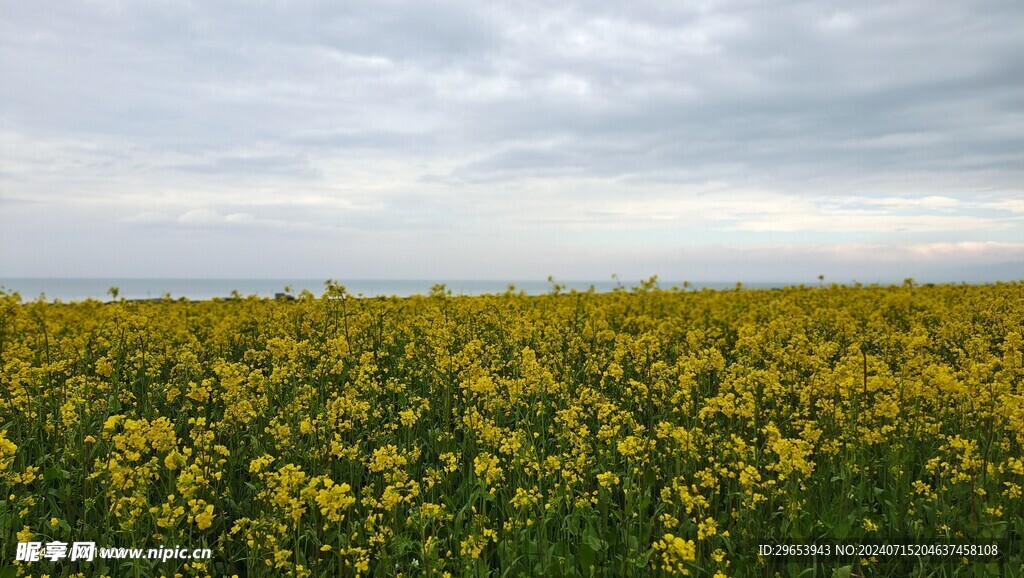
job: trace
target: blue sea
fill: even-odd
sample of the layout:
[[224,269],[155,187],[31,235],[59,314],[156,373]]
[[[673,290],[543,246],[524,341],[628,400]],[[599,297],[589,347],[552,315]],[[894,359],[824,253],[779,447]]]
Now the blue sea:
[[[243,296],[272,297],[288,288],[290,294],[297,295],[305,289],[318,296],[325,291],[324,279],[248,279],[114,278],[0,278],[0,288],[7,292],[18,292],[24,301],[37,300],[69,302],[90,299],[105,301],[111,300],[110,287],[118,287],[119,298],[132,299],[158,299],[166,296],[196,300],[230,297],[234,291]],[[338,280],[350,294],[369,297],[380,296],[395,296],[404,297],[417,294],[427,295],[433,286],[442,284],[455,295],[475,295],[506,292],[510,284],[529,295],[543,294],[552,291],[552,283],[542,280]],[[609,292],[620,286],[630,289],[639,285],[639,281],[578,281],[555,281],[566,290],[585,291],[592,287],[599,292]],[[725,289],[735,287],[735,283],[692,283],[691,288]],[[682,282],[658,281],[661,288],[682,287]],[[782,284],[744,284],[753,288],[777,288]]]

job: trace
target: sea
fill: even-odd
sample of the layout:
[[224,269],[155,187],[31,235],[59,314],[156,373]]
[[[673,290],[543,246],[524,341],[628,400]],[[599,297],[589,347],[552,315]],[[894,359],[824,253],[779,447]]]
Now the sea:
[[[216,298],[228,298],[234,295],[270,298],[281,292],[297,296],[304,290],[319,296],[325,292],[325,279],[315,279],[115,278],[0,278],[0,291],[8,293],[17,292],[24,301],[72,302],[90,299],[105,301],[112,300],[111,288],[116,286],[119,299],[140,300],[168,298],[172,299],[205,300]],[[352,295],[365,297],[427,295],[434,286],[442,285],[454,295],[474,295],[502,293],[511,287],[530,296],[552,292],[553,283],[545,280],[372,280],[368,279],[342,280],[338,281]],[[620,287],[629,290],[641,285],[639,281],[557,281],[564,291],[588,291],[591,287],[597,292],[610,292]],[[736,287],[736,282],[690,283],[689,289],[728,289]],[[752,283],[743,287],[766,289],[785,286],[784,284]],[[662,288],[683,287],[683,282],[658,281],[658,286]]]

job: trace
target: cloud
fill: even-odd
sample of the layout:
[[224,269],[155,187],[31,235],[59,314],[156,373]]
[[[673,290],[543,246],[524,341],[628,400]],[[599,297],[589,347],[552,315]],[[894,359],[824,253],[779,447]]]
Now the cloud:
[[248,212],[235,212],[224,214],[208,207],[201,207],[186,211],[176,216],[162,212],[146,211],[125,217],[120,221],[127,224],[145,227],[170,227],[183,229],[222,228],[251,228],[255,227],[280,229],[285,228],[299,229],[314,227],[312,223],[300,221],[292,221],[284,219],[262,218]]
[[[1024,4],[997,0],[978,5],[913,1],[842,6],[808,0],[782,3],[546,2],[527,0],[497,4],[438,1],[391,3],[313,1],[298,3],[186,2],[137,4],[70,1],[58,4],[10,3],[0,25],[0,228],[53,230],[88,215],[129,247],[154,228],[202,239],[231,234],[242,248],[268,237],[308,233],[330,247],[358,231],[365,246],[383,246],[391,234],[420,245],[478,244],[481,254],[464,253],[475,264],[490,249],[511,269],[529,270],[536,253],[525,240],[540,235],[567,270],[581,253],[615,243],[639,247],[667,263],[680,250],[740,239],[746,250],[790,244],[841,246],[853,239],[867,244],[1014,243],[1023,239],[1024,61],[1006,56],[1023,52]],[[56,258],[27,251],[33,235],[5,233],[4,269],[41,275]],[[378,260],[417,270],[401,255],[380,253]],[[340,267],[326,254],[309,266]],[[97,248],[92,264],[113,257]],[[603,275],[605,266],[595,260],[592,275]]]
[[133,224],[147,225],[172,223],[175,221],[174,217],[157,211],[145,211],[145,212],[134,214],[123,219],[123,222]]
[[878,244],[846,244],[816,248],[815,251],[846,262],[867,263],[877,262],[898,263],[908,261],[938,263],[997,262],[1020,259],[1024,254],[1024,242],[1001,242],[964,241],[960,242],[941,242],[886,245]]
[[984,206],[994,209],[1008,211],[1019,214],[1024,213],[1024,199],[1018,198],[1013,199],[1005,199],[988,203]]
[[283,155],[243,154],[223,154],[186,163],[166,167],[176,172],[192,172],[231,178],[237,178],[257,174],[264,177],[268,175],[280,175],[294,177],[299,180],[308,180],[317,176],[317,171],[311,168],[306,160],[300,156],[291,155],[287,156]]
[[947,196],[932,195],[918,198],[906,197],[848,197],[840,200],[841,205],[854,205],[858,204],[898,209],[915,208],[940,209],[953,209],[963,205],[963,201]]

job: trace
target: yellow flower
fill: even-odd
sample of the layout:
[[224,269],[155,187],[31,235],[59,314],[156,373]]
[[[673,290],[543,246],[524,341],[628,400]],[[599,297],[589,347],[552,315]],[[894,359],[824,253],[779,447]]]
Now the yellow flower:
[[620,483],[620,477],[611,472],[605,472],[597,475],[597,480],[603,488],[608,489]]
[[448,473],[452,473],[458,469],[458,460],[454,453],[448,452],[440,454],[439,459],[444,465],[444,471]]
[[698,524],[698,540],[703,540],[708,537],[714,536],[717,532],[717,522],[712,518],[709,517]]
[[401,422],[404,426],[411,427],[418,421],[418,416],[414,410],[408,409],[399,412],[399,417]]
[[6,430],[0,430],[0,472],[6,469],[11,460],[11,456],[13,456],[17,450],[18,446],[6,438]]
[[315,500],[320,509],[322,515],[332,522],[336,522],[340,521],[341,517],[340,511],[346,509],[357,501],[349,493],[351,489],[347,483],[335,484],[329,477],[323,481],[324,489],[319,490],[316,495]]
[[164,460],[164,464],[167,469],[172,471],[177,469],[178,465],[177,460],[184,458],[179,458],[179,454],[176,452],[170,452],[165,456]]
[[460,554],[463,556],[468,556],[473,559],[479,558],[488,542],[489,538],[495,542],[498,540],[497,531],[485,528],[478,534],[472,534],[460,543]]
[[110,415],[106,420],[103,427],[104,431],[111,431],[116,428],[117,424],[126,418],[124,415]]
[[250,463],[249,470],[252,473],[258,473],[262,471],[268,465],[274,461],[273,457],[265,453],[264,455],[255,459]]
[[[200,511],[194,513],[194,519],[199,529],[204,530],[208,528],[212,525],[214,510],[214,505],[206,505],[205,508]],[[202,501],[197,501],[201,508]]]
[[474,459],[474,471],[478,477],[482,477],[485,481],[487,485],[493,485],[495,481],[502,479],[503,473],[503,469],[499,466],[500,462],[497,456],[493,456],[487,452],[483,452]]
[[34,535],[30,530],[28,526],[23,526],[22,530],[18,532],[16,536],[19,542],[26,542],[31,541]]
[[655,549],[662,551],[662,568],[667,572],[674,574],[689,574],[688,564],[696,560],[696,548],[695,543],[691,540],[685,540],[670,533],[666,533],[663,538],[654,544]]

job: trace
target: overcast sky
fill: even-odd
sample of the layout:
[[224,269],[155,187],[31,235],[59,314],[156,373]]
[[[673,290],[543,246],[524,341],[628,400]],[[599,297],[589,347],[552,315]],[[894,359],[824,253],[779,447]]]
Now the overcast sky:
[[416,2],[153,1],[32,2],[1,0],[0,18],[0,276],[148,277],[601,279],[657,275],[668,280],[800,281],[894,278],[1024,261],[1024,1],[983,2],[644,2]]

